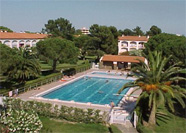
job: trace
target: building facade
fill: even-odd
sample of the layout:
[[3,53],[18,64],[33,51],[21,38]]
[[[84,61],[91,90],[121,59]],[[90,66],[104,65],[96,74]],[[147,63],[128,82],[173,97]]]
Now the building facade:
[[121,35],[123,36],[118,37],[118,55],[119,55],[124,52],[135,50],[144,49],[144,43],[146,43],[148,41],[149,37],[150,36],[145,37],[147,36],[125,36]]
[[6,45],[12,48],[27,47],[25,46],[30,47],[35,47],[37,42],[42,39],[47,38],[48,35],[46,34],[39,34],[27,33],[23,33],[7,32],[0,32],[0,41],[1,43]]
[[140,61],[138,60],[140,60],[146,63],[146,61],[144,57],[136,56],[131,56],[115,55],[104,55],[100,60],[100,69],[107,69],[112,70],[125,69],[123,70],[129,69],[131,68],[131,64],[134,63],[139,63]]
[[89,30],[87,29],[85,28],[87,27],[85,27],[81,28],[81,30],[82,34],[86,34],[84,35],[89,34]]

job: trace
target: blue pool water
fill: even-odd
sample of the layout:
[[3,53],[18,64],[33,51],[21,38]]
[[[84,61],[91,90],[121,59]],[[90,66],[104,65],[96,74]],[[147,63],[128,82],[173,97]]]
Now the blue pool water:
[[[56,99],[68,101],[75,100],[73,101],[85,103],[90,102],[96,104],[102,104],[102,105],[106,104],[110,104],[111,100],[112,101],[117,105],[123,96],[120,95],[116,95],[118,90],[126,83],[132,80],[114,79],[105,78],[91,77],[84,77],[71,83],[61,87],[57,89],[42,96],[42,97],[52,99]],[[123,95],[129,90],[127,89],[122,92]]]
[[126,77],[126,75],[121,75],[121,73],[113,73],[101,72],[94,72],[90,74],[92,74],[105,75],[118,76],[122,76]]

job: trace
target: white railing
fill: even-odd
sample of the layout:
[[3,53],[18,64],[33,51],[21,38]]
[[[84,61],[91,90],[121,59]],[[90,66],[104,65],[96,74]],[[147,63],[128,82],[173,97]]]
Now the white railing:
[[129,116],[128,112],[127,114],[125,110],[120,110],[116,109],[118,110],[112,109],[111,110],[109,114],[109,122],[110,124],[115,123],[122,124],[126,125],[126,121],[129,119],[126,117],[130,117]]

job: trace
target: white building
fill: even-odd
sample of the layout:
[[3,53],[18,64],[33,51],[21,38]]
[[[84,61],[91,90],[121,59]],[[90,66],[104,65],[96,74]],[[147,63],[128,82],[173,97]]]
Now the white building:
[[129,51],[135,50],[144,49],[144,43],[146,43],[148,41],[149,37],[150,36],[145,37],[147,36],[121,36],[119,37],[118,38],[118,55],[119,55],[124,52]]
[[82,35],[83,34],[89,34],[89,30],[87,29],[85,28],[87,27],[85,27],[81,28]]
[[23,33],[7,32],[2,32],[1,30],[0,35],[0,41],[1,43],[6,45],[12,48],[16,47],[16,48],[28,46],[28,47],[32,47],[36,46],[36,43],[40,40],[45,38],[49,35],[45,34],[39,34],[27,33]]

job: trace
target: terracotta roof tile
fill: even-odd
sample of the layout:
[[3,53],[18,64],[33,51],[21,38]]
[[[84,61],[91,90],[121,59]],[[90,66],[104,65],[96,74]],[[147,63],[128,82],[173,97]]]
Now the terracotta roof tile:
[[114,55],[104,55],[101,61],[105,61],[120,62],[129,62],[134,63],[138,63],[140,62],[136,59],[138,59],[144,62],[145,60],[145,58],[144,57],[136,56],[128,56]]
[[0,39],[42,39],[47,37],[49,35],[45,34],[41,34],[29,33],[22,33],[8,32],[0,32]]
[[145,36],[139,36],[141,37],[137,36],[120,36],[119,35],[118,40],[131,41],[148,41],[148,38]]

